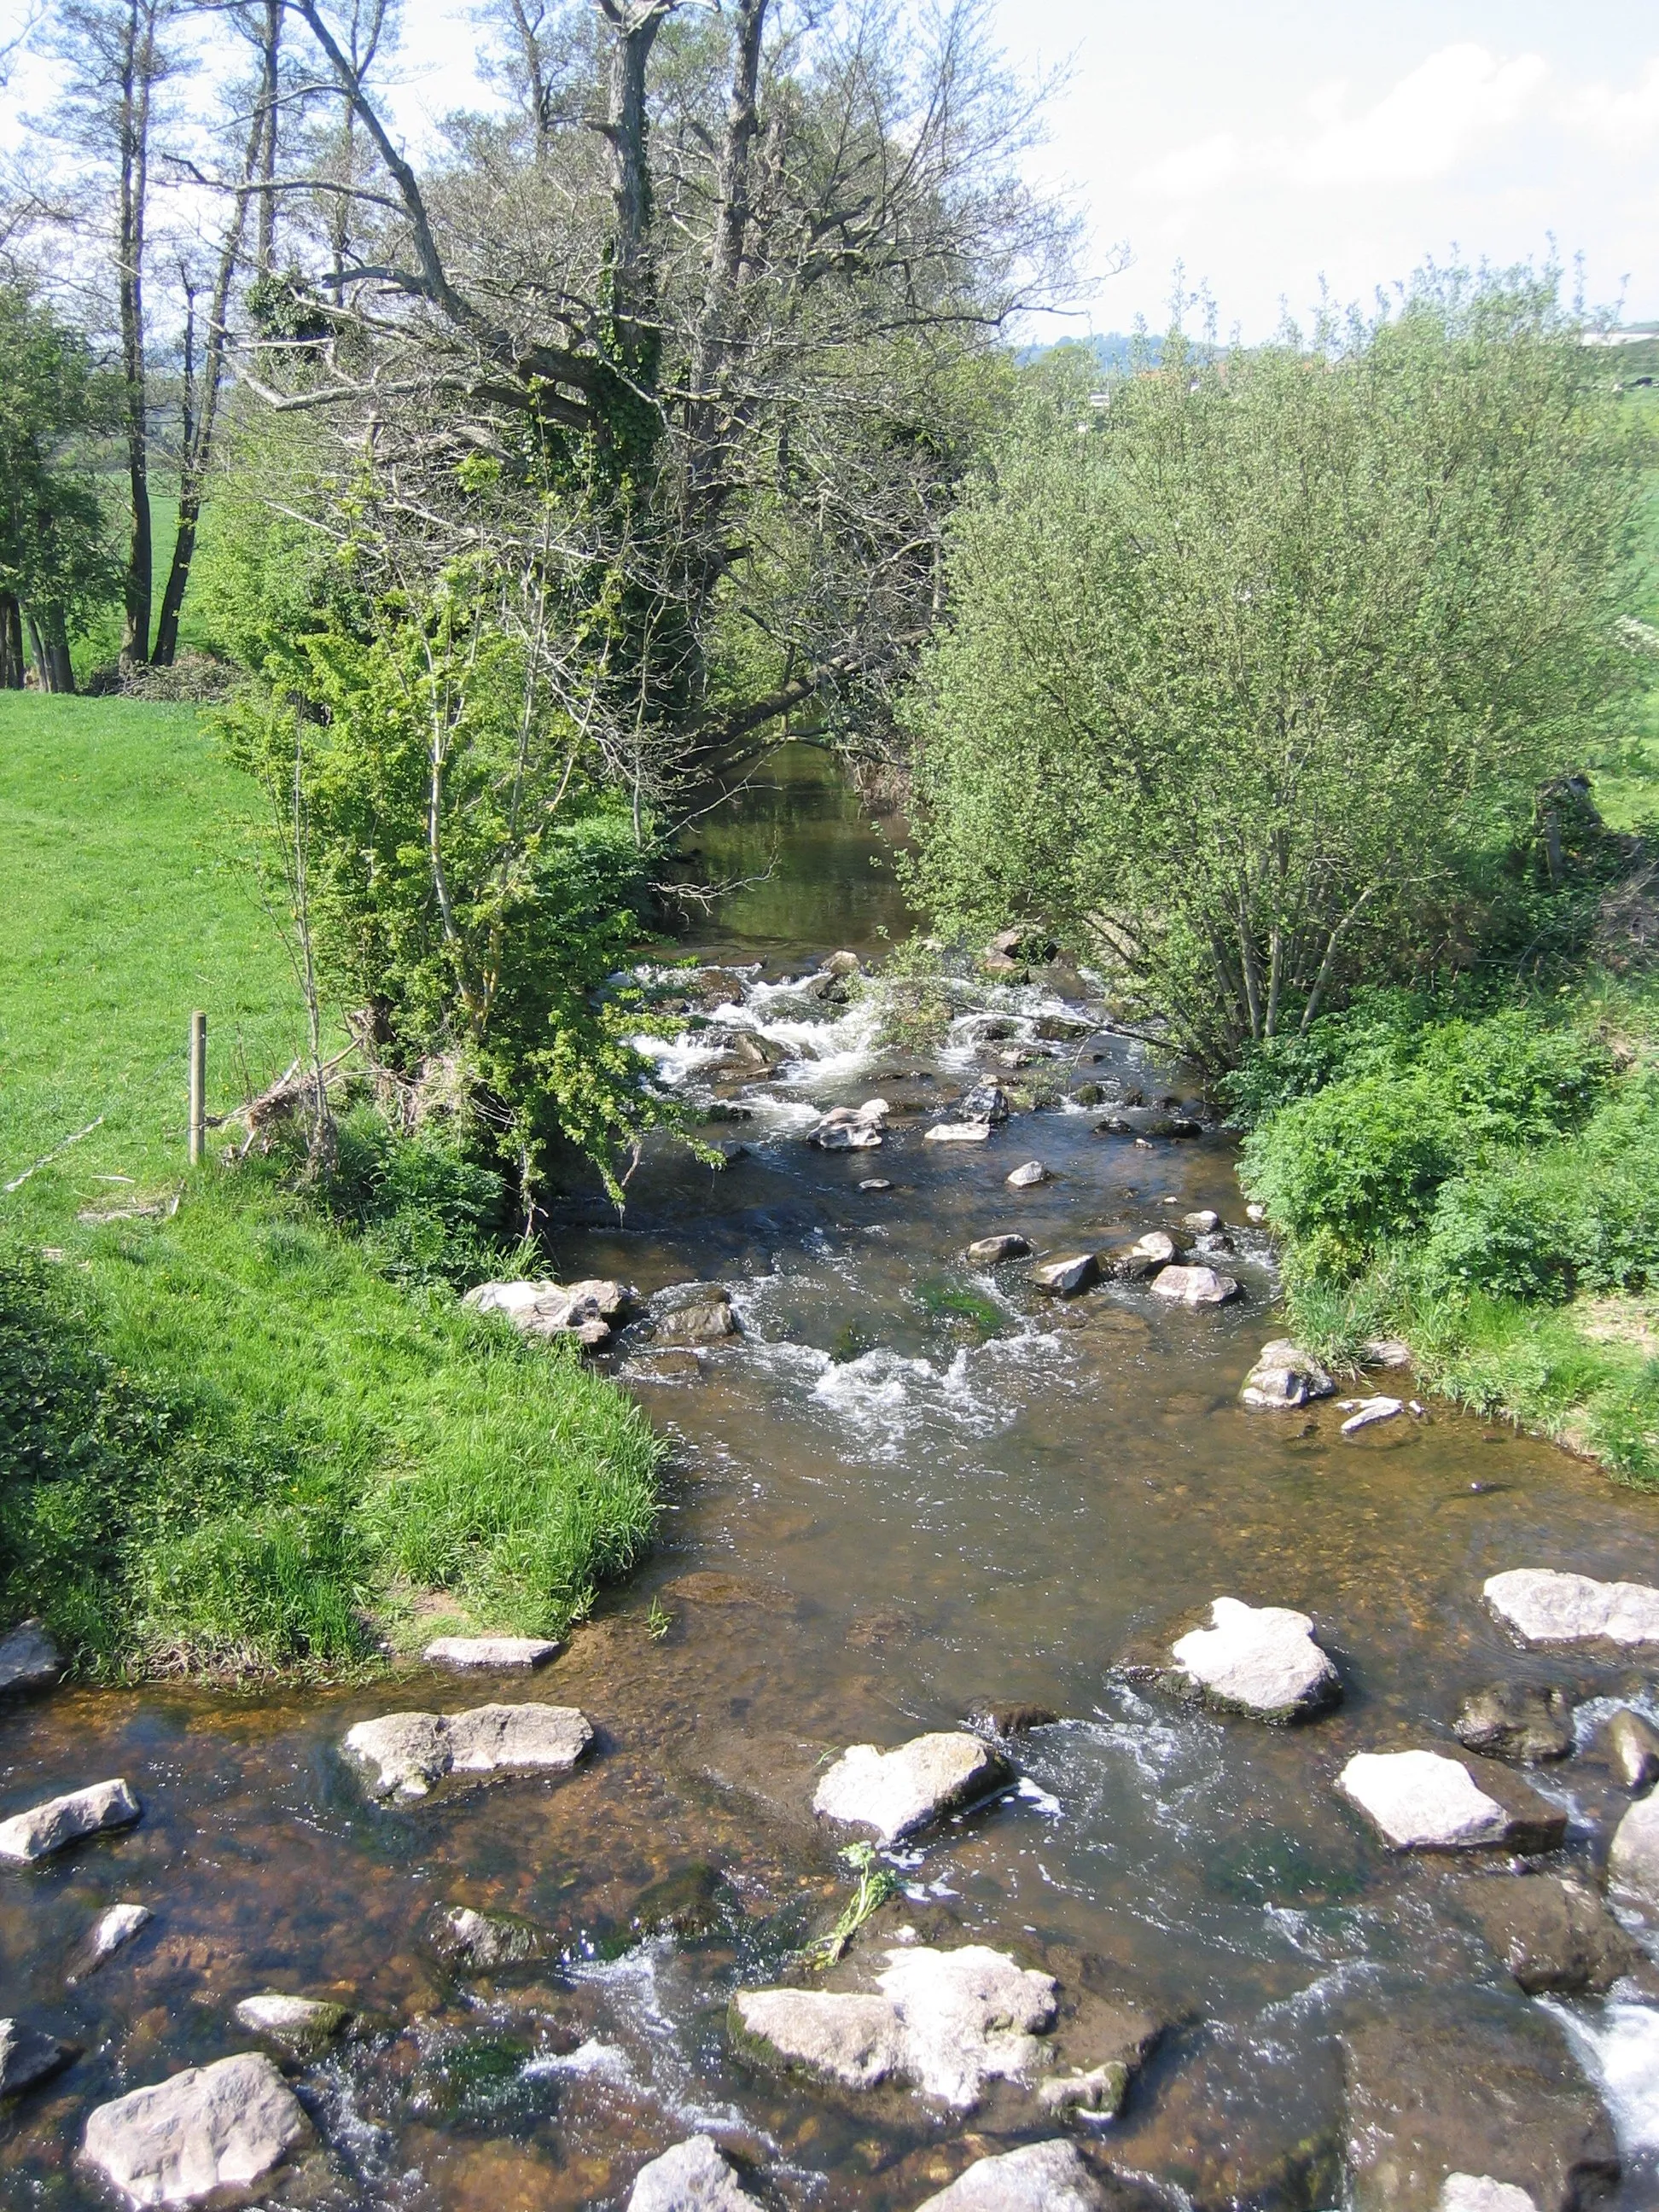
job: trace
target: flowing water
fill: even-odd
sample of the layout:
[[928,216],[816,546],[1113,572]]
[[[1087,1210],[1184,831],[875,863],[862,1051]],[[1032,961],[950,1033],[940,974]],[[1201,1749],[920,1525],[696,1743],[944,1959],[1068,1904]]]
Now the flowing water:
[[[1639,1669],[1517,1652],[1480,1605],[1482,1578],[1526,1564],[1659,1579],[1655,1506],[1543,1444],[1437,1406],[1347,1439],[1329,1402],[1294,1414],[1247,1414],[1237,1387],[1275,1320],[1272,1253],[1245,1218],[1224,1137],[1138,1147],[1073,1104],[1017,1114],[983,1146],[929,1146],[921,1133],[982,1071],[1062,1091],[1089,1080],[1180,1095],[1192,1087],[1106,1032],[1043,1038],[1090,1003],[1078,976],[960,990],[945,1042],[920,1052],[881,1046],[878,994],[827,1005],[791,988],[824,951],[905,926],[878,837],[811,757],[704,835],[703,865],[746,883],[708,924],[700,957],[722,973],[679,982],[721,1030],[769,1039],[778,1066],[744,1077],[707,1028],[660,1050],[664,1077],[750,1117],[709,1127],[743,1149],[719,1170],[653,1152],[635,1177],[626,1216],[574,1202],[555,1235],[559,1273],[726,1285],[745,1333],[697,1361],[626,1345],[617,1365],[673,1444],[667,1510],[657,1552],[528,1691],[415,1674],[338,1693],[61,1692],[0,1717],[0,1814],[119,1771],[146,1800],[137,1830],[0,1880],[0,2008],[75,2039],[84,2056],[0,2119],[0,2203],[70,2207],[99,2202],[72,2155],[93,2102],[240,2047],[233,2004],[266,1987],[341,1998],[387,2023],[296,2076],[324,2147],[260,2201],[495,2212],[622,2203],[642,2160],[701,2126],[744,2155],[774,2204],[911,2208],[982,2152],[1054,2130],[1006,2098],[966,2118],[887,2092],[861,2102],[775,2075],[733,2048],[726,2014],[735,1988],[774,1978],[849,1893],[808,1801],[830,1754],[957,1724],[978,1699],[1030,1701],[1060,1717],[1018,1741],[1017,1789],[890,1857],[904,1884],[869,1936],[992,1942],[1081,1988],[1132,1996],[1169,2025],[1119,2121],[1089,2131],[1093,2154],[1179,2203],[1313,2207],[1341,2200],[1376,2099],[1419,2100],[1464,2075],[1474,2172],[1514,2134],[1512,2056],[1528,2053],[1539,2101],[1590,2075],[1620,2129],[1626,2209],[1659,2203],[1659,2016],[1639,1986],[1547,2005],[1522,1996],[1466,1909],[1467,1869],[1383,1852],[1333,1786],[1354,1751],[1447,1744],[1460,1698],[1495,1678],[1547,1681],[1655,1711]],[[369,1807],[336,1755],[344,1729],[375,1711],[532,1694],[581,1705],[599,1730],[598,1753],[567,1779],[451,1789],[406,1811]],[[1310,1612],[1346,1681],[1339,1711],[1292,1730],[1218,1718],[1125,1680],[1120,1662],[1222,1593]],[[1116,1285],[1060,1306],[1036,1295],[1021,1265],[975,1273],[959,1256],[973,1237],[1013,1228],[1045,1252],[1099,1247],[1205,1206],[1230,1224],[1243,1299],[1217,1313],[1161,1312],[1144,1290]],[[555,1961],[479,1979],[448,1974],[424,1940],[428,1914],[453,1902],[523,1914],[558,1938]],[[1534,1778],[1572,1816],[1567,1856],[1593,1869],[1626,1798],[1590,1755]],[[803,1141],[818,1108],[878,1093],[896,1109],[882,1149],[823,1154]],[[65,1963],[94,1913],[119,1899],[151,1905],[155,1922],[94,1976],[66,1989]],[[1032,1157],[1053,1179],[1018,1194],[1003,1179]]]

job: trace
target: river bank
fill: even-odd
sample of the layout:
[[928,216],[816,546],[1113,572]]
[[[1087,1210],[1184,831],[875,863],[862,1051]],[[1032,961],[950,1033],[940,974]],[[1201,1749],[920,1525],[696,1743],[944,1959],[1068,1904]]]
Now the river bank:
[[[803,990],[832,944],[879,951],[868,905],[811,948],[717,927],[677,992],[708,1006],[671,1072],[712,1107],[707,1135],[737,1150],[716,1170],[653,1152],[631,1184],[628,1213],[572,1201],[554,1231],[560,1279],[613,1275],[652,1295],[691,1278],[724,1288],[742,1333],[702,1351],[623,1331],[614,1370],[671,1444],[658,1547],[534,1676],[401,1669],[380,1682],[234,1697],[200,1687],[58,1691],[0,1716],[0,1816],[118,1773],[143,1800],[138,1823],[34,1867],[0,1870],[0,1947],[12,2011],[82,2054],[0,2120],[7,2199],[76,2209],[108,2201],[77,2156],[91,2110],[126,2091],[260,2045],[235,2008],[267,1990],[332,2001],[362,2017],[361,2033],[283,2065],[314,2135],[259,2188],[260,2202],[441,2212],[625,2203],[642,2165],[694,2133],[713,2133],[763,2202],[911,2212],[978,2158],[1066,2132],[1115,2203],[1436,2206],[1449,2165],[1528,2187],[1539,2208],[1659,2199],[1659,2124],[1644,2072],[1656,2017],[1646,1966],[1602,1993],[1528,1995],[1490,1909],[1567,1875],[1599,1893],[1608,1842],[1632,1798],[1601,1747],[1613,1709],[1658,1717],[1649,1652],[1523,1650],[1481,1595],[1488,1577],[1528,1565],[1659,1581],[1652,1506],[1543,1444],[1438,1405],[1351,1435],[1334,1397],[1273,1414],[1242,1407],[1239,1386],[1277,1326],[1273,1250],[1245,1215],[1230,1139],[1098,1134],[1103,1103],[1016,1112],[973,1144],[927,1140],[981,1079],[1115,1091],[1122,1119],[1151,1128],[1189,1088],[1092,1022],[1087,983],[1060,974],[965,990],[936,1048],[888,1050],[875,997]],[[1116,2119],[1046,2114],[1030,2090],[993,2081],[967,2110],[893,2083],[855,2092],[791,2074],[746,2041],[732,2000],[758,1989],[817,1985],[799,1956],[852,1899],[842,1828],[811,1810],[821,1781],[848,1745],[895,1746],[1012,1704],[1053,1714],[1003,1745],[1011,1784],[880,1855],[900,1884],[826,1981],[872,1994],[887,1951],[981,1946],[1055,1982],[1066,2067],[1093,2065],[1080,2017],[1146,2046]],[[1505,1852],[1393,1851],[1339,1786],[1353,1757],[1412,1747],[1462,1756],[1454,1728],[1465,1698],[1498,1681],[1563,1691],[1573,1755],[1515,1775],[1566,1823],[1565,1840],[1522,1875]],[[1338,1705],[1290,1729],[1212,1711],[1127,1672],[1224,1596],[1304,1612],[1341,1678]],[[567,1774],[442,1781],[419,1801],[374,1802],[341,1745],[364,1720],[530,1699],[580,1711],[594,1737]],[[1238,1298],[1194,1312],[1127,1279],[1057,1301],[1030,1273],[1048,1256],[1120,1248],[1207,1208],[1222,1217]],[[863,887],[873,842],[827,791],[804,799],[803,870]],[[880,1146],[824,1152],[806,1141],[823,1109],[878,1096],[890,1105]],[[459,1957],[443,1928],[459,1908],[530,1931],[519,1964]],[[64,1984],[89,1924],[122,1901],[155,1917],[96,1972]],[[1005,1232],[1035,1248],[1004,1267],[965,1263],[969,1244]],[[1036,1157],[1047,1179],[1016,1191],[1006,1176]],[[774,1063],[744,1069],[739,1032]]]

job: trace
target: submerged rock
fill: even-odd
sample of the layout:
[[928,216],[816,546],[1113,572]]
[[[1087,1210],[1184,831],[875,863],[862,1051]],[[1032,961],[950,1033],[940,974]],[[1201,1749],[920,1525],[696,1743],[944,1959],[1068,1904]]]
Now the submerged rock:
[[892,1191],[893,1185],[890,1180],[879,1177],[868,1177],[861,1180],[857,1186],[860,1190],[867,1193],[882,1193]]
[[1153,1296],[1191,1308],[1206,1308],[1229,1302],[1241,1294],[1238,1281],[1204,1266],[1175,1266],[1164,1267],[1151,1283]]
[[518,1705],[490,1705],[448,1716],[418,1711],[392,1714],[356,1724],[341,1741],[342,1754],[360,1770],[372,1796],[406,1799],[424,1796],[446,1773],[526,1773],[565,1771],[574,1765],[592,1742],[592,1730],[586,1717],[575,1708],[531,1703]]
[[995,1266],[1012,1259],[1030,1255],[1032,1247],[1025,1237],[1016,1233],[1006,1233],[978,1240],[967,1247],[963,1256],[969,1264],[978,1267]]
[[98,2106],[88,2118],[82,2156],[137,2206],[186,2205],[228,2189],[251,2189],[311,2134],[304,2112],[269,2056],[245,2052],[179,2075]]
[[465,1972],[483,1972],[535,1961],[550,1956],[557,1947],[550,1934],[519,1915],[485,1913],[464,1905],[436,1906],[428,1917],[424,1932],[429,1947],[446,1965]]
[[986,1703],[975,1705],[966,1716],[966,1724],[978,1735],[1002,1740],[1056,1723],[1060,1716],[1054,1710],[1038,1704],[1012,1702],[1009,1703]]
[[1247,1407],[1260,1409],[1293,1409],[1316,1399],[1334,1395],[1335,1383],[1322,1364],[1291,1340],[1280,1339],[1264,1345],[1240,1392],[1241,1401]]
[[868,1828],[884,1843],[891,1843],[990,1792],[1011,1778],[1006,1763],[977,1736],[960,1731],[926,1734],[888,1753],[871,1745],[851,1746],[820,1779],[812,1799],[815,1813],[844,1825]]
[[1603,1642],[1624,1647],[1659,1644],[1659,1589],[1630,1582],[1604,1582],[1583,1575],[1544,1569],[1519,1569],[1492,1576],[1482,1587],[1491,1609],[1528,1644],[1546,1644]]
[[975,2104],[989,2078],[1029,2081],[1042,2054],[1036,2037],[1054,2026],[1057,1989],[1052,1976],[1020,1968],[1012,1958],[977,1944],[946,1951],[920,1946],[889,1950],[878,1982],[880,1995],[787,1989],[738,1992],[734,2008],[743,2032],[785,2060],[853,2089],[869,2090],[890,2079],[903,2079],[924,2094],[964,2111]]
[[1462,1894],[1493,1948],[1527,1995],[1601,1993],[1640,1966],[1645,1955],[1592,1891],[1569,1879],[1540,1873],[1482,1876],[1471,1882]]
[[628,2212],[749,2212],[757,2201],[741,2187],[731,2166],[711,2138],[699,2134],[678,2145],[640,2170],[628,2202]]
[[27,2027],[13,2018],[0,2019],[0,2099],[9,2098],[58,2072],[78,2055],[78,2047],[61,2041],[49,2034]]
[[426,1645],[422,1656],[428,1665],[461,1671],[484,1670],[534,1669],[550,1661],[561,1647],[555,1639],[499,1635],[494,1636],[441,1638]]
[[143,1806],[126,1780],[117,1778],[56,1797],[0,1822],[0,1857],[32,1863],[82,1838],[130,1826],[141,1818]]
[[1046,2077],[1038,2084],[1038,2100],[1044,2111],[1060,2118],[1070,2113],[1086,2114],[1096,2119],[1115,2118],[1127,2094],[1130,2069],[1124,2061],[1111,2061],[1088,2070]]
[[1032,1269],[1030,1279],[1036,1288],[1062,1298],[1075,1296],[1091,1288],[1099,1279],[1099,1266],[1094,1252],[1084,1252],[1041,1264]]
[[1573,1749],[1572,1702],[1560,1687],[1520,1683],[1498,1683],[1474,1693],[1464,1701],[1453,1726],[1459,1741],[1474,1752],[1528,1764],[1539,1763],[1567,1758]]
[[950,1122],[937,1124],[925,1132],[924,1141],[939,1143],[981,1143],[987,1141],[990,1134],[990,1125],[983,1121],[965,1122]]
[[1032,1159],[1014,1169],[1005,1179],[1007,1188],[1018,1189],[1030,1188],[1041,1184],[1048,1179],[1048,1171],[1041,1161]]
[[64,1661],[39,1619],[28,1618],[19,1624],[0,1640],[0,1693],[32,1692],[53,1686],[64,1671]]
[[1523,1854],[1555,1849],[1565,1835],[1566,1816],[1498,1769],[1487,1769],[1478,1784],[1467,1762],[1442,1754],[1414,1749],[1394,1753],[1360,1753],[1350,1759],[1339,1778],[1338,1788],[1371,1820],[1386,1843],[1395,1849],[1448,1850],[1502,1846]]
[[350,2009],[337,2002],[277,1992],[264,1992],[239,2002],[234,2010],[238,2025],[270,2043],[291,2057],[302,2060],[315,2057],[346,2031],[353,2018]]
[[1073,2143],[1063,2138],[978,2160],[945,2191],[926,2199],[917,2212],[1101,2212],[1108,2199]]
[[653,1301],[652,1309],[655,1336],[659,1341],[692,1346],[720,1342],[741,1333],[728,1291],[718,1285],[692,1284],[678,1285]]
[[1640,1714],[1623,1708],[1607,1720],[1595,1740],[1624,1787],[1634,1793],[1645,1791],[1659,1776],[1659,1733]]
[[66,1978],[72,1984],[96,1970],[148,1924],[154,1916],[147,1907],[131,1903],[118,1903],[101,1914],[94,1923],[76,1954]]
[[1342,1685],[1333,1661],[1314,1639],[1312,1619],[1297,1611],[1276,1607],[1255,1607],[1224,1595],[1212,1601],[1212,1627],[1191,1631],[1171,1649],[1176,1668],[1213,1705],[1273,1722],[1289,1722],[1325,1709],[1340,1700]]

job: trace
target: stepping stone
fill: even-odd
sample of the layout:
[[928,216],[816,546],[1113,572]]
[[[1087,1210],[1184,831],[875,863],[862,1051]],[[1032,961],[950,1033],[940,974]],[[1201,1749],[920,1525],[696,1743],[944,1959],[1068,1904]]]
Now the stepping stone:
[[741,1334],[728,1291],[722,1285],[690,1284],[676,1286],[651,1302],[654,1335],[659,1341],[696,1346],[721,1341]]
[[1032,1247],[1026,1238],[1016,1233],[1006,1233],[978,1240],[966,1248],[964,1257],[968,1264],[977,1267],[994,1267],[1012,1259],[1030,1255]]
[[641,2170],[628,2201],[628,2212],[750,2212],[757,2201],[741,2187],[729,2163],[709,2136],[699,2135],[677,2145]]
[[1048,1173],[1043,1164],[1036,1159],[1024,1164],[1012,1171],[1005,1179],[1006,1187],[1016,1189],[1026,1189],[1041,1184],[1048,1179]]
[[447,1716],[420,1711],[392,1714],[356,1724],[342,1741],[341,1753],[362,1771],[371,1796],[409,1799],[424,1796],[447,1773],[516,1774],[566,1771],[575,1764],[592,1741],[592,1726],[577,1709],[528,1702],[521,1705],[490,1705]]
[[1031,1270],[1030,1279],[1035,1287],[1051,1295],[1066,1297],[1075,1296],[1089,1289],[1099,1280],[1099,1267],[1095,1253],[1086,1252],[1042,1263]]
[[1465,1747],[1482,1754],[1530,1764],[1564,1759],[1573,1752],[1572,1702],[1560,1687],[1520,1683],[1499,1683],[1474,1693],[1465,1700],[1454,1723],[1454,1731]]
[[1100,2212],[1109,2201],[1073,2142],[1059,2139],[978,2160],[945,2190],[925,2200],[917,2212]]
[[1168,1266],[1157,1275],[1150,1286],[1153,1296],[1193,1309],[1212,1307],[1226,1303],[1241,1294],[1238,1281],[1204,1266]]
[[1437,2203],[1437,2212],[1539,2212],[1534,2198],[1524,2188],[1489,2177],[1457,2172],[1447,2175]]
[[137,2206],[166,2206],[191,2204],[223,2190],[250,2191],[312,2132],[304,2112],[270,2057],[261,2053],[244,2053],[179,2074],[160,2084],[139,2089],[95,2108],[88,2118],[82,2145],[82,2156]]
[[1639,1800],[1626,1812],[1615,1831],[1609,1850],[1607,1868],[1609,1885],[1651,1911],[1659,1912],[1659,1794]]
[[52,1799],[0,1823],[0,1857],[27,1863],[40,1860],[82,1837],[127,1827],[139,1820],[143,1811],[139,1799],[125,1779],[117,1778]]
[[988,2079],[1029,2081],[1043,2055],[1036,2037],[1053,2027],[1057,2013],[1056,1984],[1051,1976],[1020,1968],[1013,1959],[983,1946],[968,1945],[946,1952],[920,1946],[890,1949],[878,1982],[880,1995],[789,1989],[738,1992],[733,2008],[741,2033],[777,2057],[854,2089],[869,2090],[889,2080],[903,2079],[923,2094],[964,2111],[977,2102]]
[[1522,1854],[1554,1849],[1565,1836],[1566,1816],[1499,1770],[1488,1769],[1479,1784],[1466,1762],[1438,1753],[1414,1749],[1394,1753],[1361,1753],[1350,1759],[1338,1779],[1338,1788],[1370,1820],[1388,1844],[1395,1849],[1449,1850],[1501,1846]]
[[78,2055],[78,2046],[64,2043],[46,2033],[24,2027],[15,2019],[0,2019],[0,2098],[9,2098],[55,2074]]
[[867,1828],[887,1844],[986,1795],[1012,1778],[1006,1763],[977,1736],[960,1731],[928,1733],[887,1753],[870,1744],[851,1746],[819,1780],[812,1802],[815,1813],[843,1825]]
[[925,1141],[934,1143],[985,1143],[992,1133],[989,1123],[985,1121],[964,1121],[953,1123],[941,1123],[930,1127],[925,1133]]
[[1623,1647],[1659,1644],[1659,1589],[1630,1582],[1604,1582],[1583,1575],[1544,1569],[1518,1569],[1487,1578],[1482,1589],[1491,1609],[1528,1644],[1570,1644],[1600,1641]]
[[94,1923],[76,1954],[67,1980],[72,1984],[95,1971],[149,1923],[154,1916],[148,1908],[136,1904],[120,1903],[108,1909]]
[[264,1992],[240,2001],[234,2009],[237,2025],[271,2043],[293,2057],[303,2059],[317,2056],[345,2031],[353,2018],[349,2008],[338,2003],[278,1992]]
[[1195,1235],[1211,1235],[1221,1229],[1221,1216],[1212,1209],[1200,1209],[1182,1216],[1180,1226]]
[[1193,1631],[1176,1643],[1171,1650],[1176,1668],[1212,1705],[1280,1723],[1325,1709],[1340,1699],[1342,1686],[1334,1662],[1314,1639],[1312,1619],[1297,1611],[1274,1607],[1254,1607],[1224,1595],[1212,1601],[1212,1627]]
[[1640,1715],[1626,1708],[1613,1714],[1599,1731],[1596,1741],[1622,1784],[1632,1792],[1644,1792],[1659,1775],[1659,1733]]
[[28,1692],[52,1686],[64,1672],[64,1662],[40,1620],[32,1618],[25,1620],[0,1640],[0,1693]]
[[1282,1410],[1297,1408],[1312,1400],[1334,1395],[1335,1384],[1328,1373],[1319,1362],[1290,1340],[1276,1340],[1264,1346],[1240,1391],[1241,1402],[1250,1408]]
[[463,1671],[473,1669],[533,1669],[549,1662],[561,1648],[557,1640],[511,1636],[441,1638],[428,1644],[422,1656],[427,1664]]

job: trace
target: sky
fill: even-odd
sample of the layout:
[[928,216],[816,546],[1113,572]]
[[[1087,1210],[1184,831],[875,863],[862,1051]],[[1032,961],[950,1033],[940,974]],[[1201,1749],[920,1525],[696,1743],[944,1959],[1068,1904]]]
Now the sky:
[[[1166,325],[1179,265],[1188,293],[1207,289],[1223,335],[1267,336],[1285,307],[1304,318],[1325,283],[1339,301],[1366,301],[1430,258],[1510,261],[1583,255],[1589,303],[1621,307],[1626,321],[1659,319],[1659,9],[1637,0],[1204,0],[1172,6],[1109,0],[990,0],[993,32],[1015,70],[1029,76],[1063,66],[1066,77],[1049,106],[1048,143],[1028,157],[1036,178],[1069,194],[1086,225],[1088,291],[1077,315],[1030,336]],[[465,0],[404,0],[404,52],[396,109],[415,147],[442,112],[478,97],[470,64],[476,38]],[[42,88],[26,67],[0,100],[0,143]],[[0,27],[21,19],[30,0],[0,0]],[[1122,245],[1128,265],[1109,276]]]

